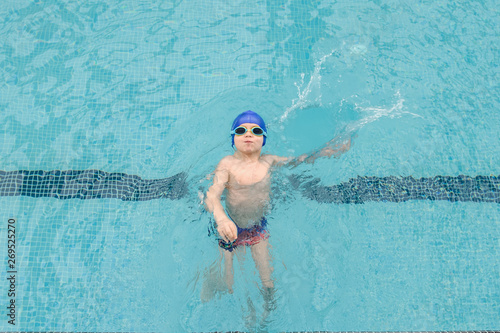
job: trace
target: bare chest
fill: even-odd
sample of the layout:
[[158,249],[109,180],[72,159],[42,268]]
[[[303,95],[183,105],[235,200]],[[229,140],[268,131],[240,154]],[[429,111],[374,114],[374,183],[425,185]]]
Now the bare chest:
[[230,177],[230,183],[236,183],[240,185],[252,185],[263,181],[268,178],[269,174],[269,166],[264,163],[257,163],[248,165],[250,164],[236,166],[231,170]]

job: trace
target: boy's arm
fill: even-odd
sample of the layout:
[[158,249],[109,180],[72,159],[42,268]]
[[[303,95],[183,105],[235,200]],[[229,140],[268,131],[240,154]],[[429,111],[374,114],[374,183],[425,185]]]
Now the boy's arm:
[[291,166],[295,167],[302,163],[313,163],[319,157],[329,157],[333,156],[338,157],[343,153],[349,150],[351,145],[351,139],[348,140],[347,143],[339,144],[338,143],[333,145],[333,142],[337,139],[334,139],[329,142],[323,148],[313,152],[309,154],[304,154],[297,157],[291,157],[287,158],[285,157],[273,156],[273,165],[284,166]]
[[208,189],[205,199],[205,206],[206,210],[213,214],[215,220],[217,225],[217,229],[221,237],[227,242],[233,242],[237,237],[237,229],[234,223],[226,214],[221,202],[221,196],[229,179],[228,165],[227,160],[223,159],[216,168],[212,186]]

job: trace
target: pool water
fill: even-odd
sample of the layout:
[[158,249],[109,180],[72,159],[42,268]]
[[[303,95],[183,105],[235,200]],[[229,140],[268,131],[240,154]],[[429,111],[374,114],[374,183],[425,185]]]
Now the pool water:
[[[160,332],[257,331],[427,331],[498,330],[500,313],[499,253],[500,197],[500,163],[499,16],[494,1],[457,2],[449,1],[220,1],[22,1],[7,1],[0,7],[0,151],[0,236],[5,265],[0,274],[3,314],[0,331],[113,331]],[[335,137],[338,142],[352,138],[352,148],[342,156],[273,172],[272,210],[268,217],[276,288],[275,309],[263,320],[265,306],[256,269],[249,253],[242,261],[236,261],[234,294],[220,293],[207,303],[200,298],[205,279],[219,254],[216,241],[206,233],[210,218],[200,201],[211,183],[210,175],[221,158],[233,152],[228,129],[236,114],[249,109],[259,112],[268,124],[269,136],[264,152],[290,157],[313,151]],[[16,221],[16,297],[9,296],[7,251],[9,218]],[[15,325],[9,324],[6,306],[15,298]]]

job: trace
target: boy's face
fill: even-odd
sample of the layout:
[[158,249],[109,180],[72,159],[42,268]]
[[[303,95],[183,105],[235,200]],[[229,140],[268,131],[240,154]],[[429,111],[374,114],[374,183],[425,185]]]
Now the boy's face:
[[251,123],[244,123],[239,126],[247,127],[247,132],[242,135],[234,135],[234,141],[236,149],[242,152],[249,153],[260,151],[262,148],[264,136],[257,136],[252,133],[251,128],[256,126],[259,127],[257,124]]

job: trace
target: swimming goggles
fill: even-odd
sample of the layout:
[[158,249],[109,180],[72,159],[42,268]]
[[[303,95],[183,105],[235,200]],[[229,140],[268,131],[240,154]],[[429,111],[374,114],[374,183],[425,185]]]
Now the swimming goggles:
[[[258,126],[255,126],[250,129],[250,131],[256,136],[263,136],[261,135],[267,136],[267,134],[263,129]],[[243,126],[240,126],[232,130],[230,134],[234,134],[240,136],[245,134],[248,130],[247,128]]]

